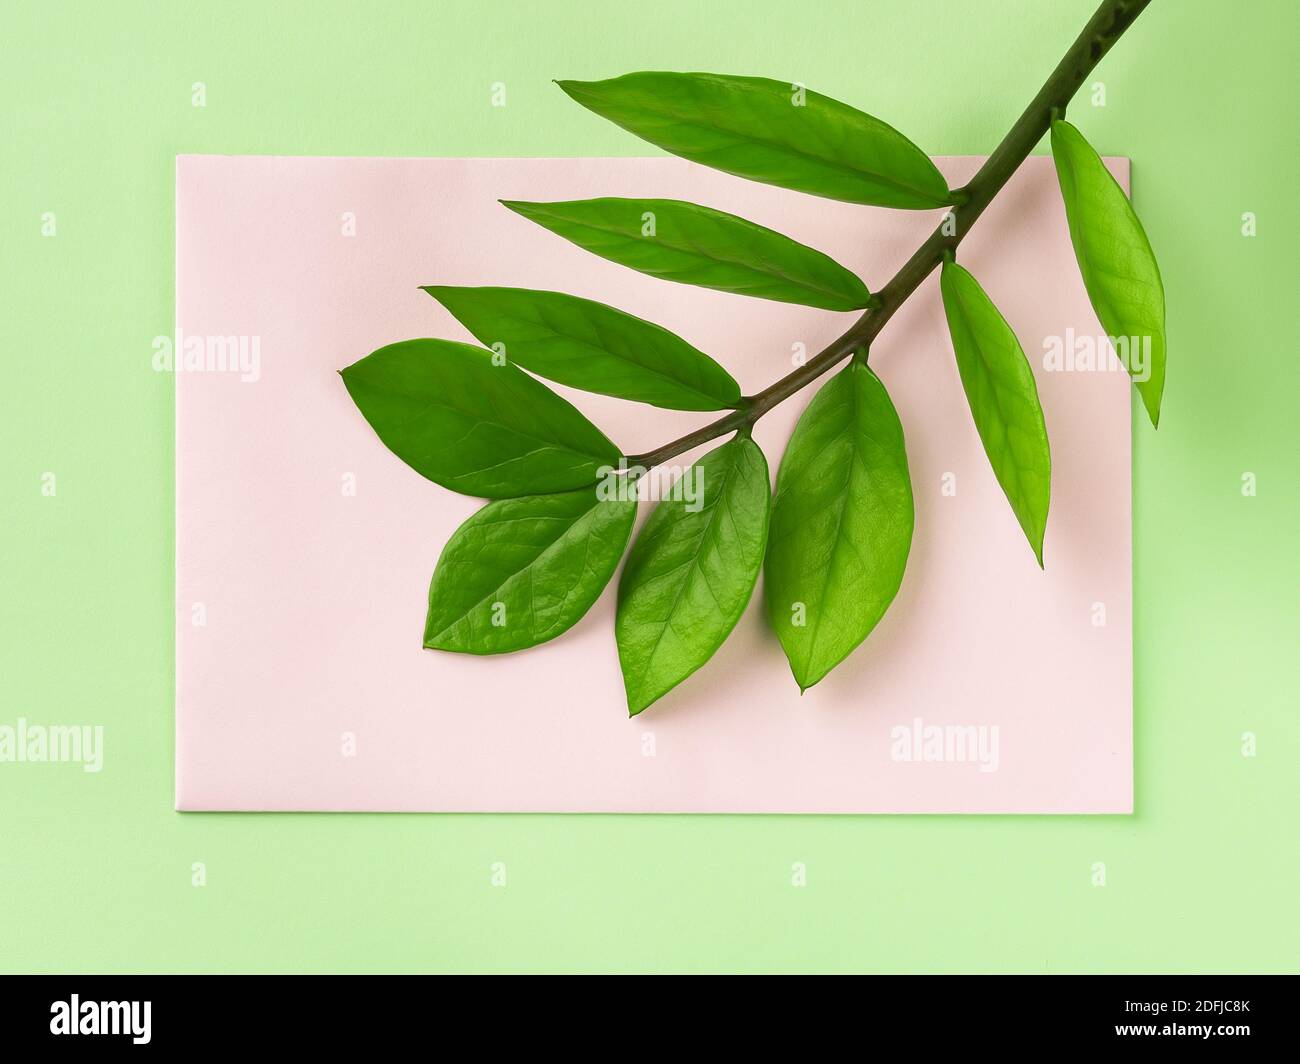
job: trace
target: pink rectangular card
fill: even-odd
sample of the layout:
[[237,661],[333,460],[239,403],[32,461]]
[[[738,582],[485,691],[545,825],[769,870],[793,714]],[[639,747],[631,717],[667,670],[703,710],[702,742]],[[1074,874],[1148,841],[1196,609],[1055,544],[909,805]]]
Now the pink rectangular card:
[[[607,303],[668,327],[725,364],[747,393],[760,389],[841,333],[853,317],[662,282],[590,255],[498,205],[497,199],[556,200],[608,196],[679,198],[735,212],[826,252],[878,288],[936,224],[938,214],[857,207],[743,181],[676,159],[407,159],[184,156],[177,159],[177,793],[180,810],[309,810],[849,813],[1123,813],[1132,811],[1131,678],[1130,386],[1123,373],[1085,356],[1101,332],[1078,277],[1050,158],[1030,158],[963,243],[960,256],[1015,328],[1036,374],[1052,445],[1053,477],[1044,571],[1040,571],[984,456],[960,385],[934,276],[900,310],[873,348],[870,361],[891,392],[906,431],[916,507],[916,533],[900,596],[869,640],[802,698],[760,608],[761,587],[734,633],[709,664],[638,718],[627,718],[613,635],[614,585],[571,632],[537,649],[491,659],[421,649],[428,582],[443,543],[480,504],[427,482],[385,449],[351,402],[336,371],[386,343],[417,336],[472,339],[419,285],[503,285],[561,290]],[[628,452],[644,452],[710,419],[559,389]],[[810,388],[760,420],[755,436],[774,470]],[[980,159],[937,159],[953,188],[970,179]],[[1107,160],[1127,188],[1127,160]]]

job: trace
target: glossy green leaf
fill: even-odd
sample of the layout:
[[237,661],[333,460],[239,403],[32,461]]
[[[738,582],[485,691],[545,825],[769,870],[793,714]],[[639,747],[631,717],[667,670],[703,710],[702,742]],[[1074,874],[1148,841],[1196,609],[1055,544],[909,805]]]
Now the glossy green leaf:
[[1051,143],[1072,241],[1083,279],[1097,317],[1109,336],[1115,338],[1117,355],[1129,371],[1153,425],[1157,425],[1165,378],[1166,349],[1164,288],[1152,247],[1128,199],[1095,150],[1071,123],[1059,119],[1051,124]]
[[595,483],[603,466],[618,465],[619,449],[566,400],[513,365],[495,365],[492,353],[478,347],[437,339],[412,339],[383,347],[341,371],[348,393],[386,446],[420,474],[446,487],[465,494],[496,498],[563,491]]
[[749,438],[735,438],[703,457],[683,475],[681,497],[659,501],[632,548],[620,581],[616,633],[630,716],[637,714],[704,665],[732,631],[750,598],[762,563],[768,528],[771,486],[766,462],[759,447]]
[[575,491],[492,501],[459,527],[444,548],[431,581],[424,647],[474,654],[504,653],[534,646],[564,633],[587,612],[612,577],[630,537],[637,509],[636,499],[601,498],[602,488],[589,486]]
[[562,81],[558,84],[573,100],[668,152],[741,177],[843,201],[893,207],[923,209],[949,205],[952,196],[943,177],[922,150],[891,126],[854,108],[789,82],[705,73],[641,72],[597,82]]
[[605,305],[562,293],[513,288],[428,286],[424,290],[449,310],[478,340],[488,346],[503,345],[506,359],[550,380],[581,389],[679,410],[712,410],[733,407],[740,401],[740,390],[735,380],[716,362],[668,330]]
[[507,207],[597,255],[658,278],[733,293],[831,310],[846,311],[867,307],[871,294],[859,278],[828,256],[779,233],[739,217],[696,204],[676,200],[603,198],[587,200],[543,203],[502,201]]
[[997,478],[1041,566],[1044,535],[1049,506],[1051,464],[1048,437],[1033,373],[1016,335],[974,277],[956,262],[945,262],[941,275],[941,290],[959,372],[979,436]]
[[802,691],[816,684],[865,639],[891,604],[901,584],[912,537],[914,509],[902,427],[883,384],[867,366],[855,360],[823,386],[800,417],[779,468],[765,571],[765,598],[768,613]]

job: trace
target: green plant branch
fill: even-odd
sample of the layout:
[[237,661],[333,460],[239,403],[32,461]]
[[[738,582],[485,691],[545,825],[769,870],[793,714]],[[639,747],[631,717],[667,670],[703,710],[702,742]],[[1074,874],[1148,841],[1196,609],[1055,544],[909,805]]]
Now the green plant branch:
[[889,320],[945,256],[951,256],[967,232],[1045,134],[1054,116],[1059,117],[1090,73],[1148,5],[1151,0],[1104,0],[1027,108],[967,186],[954,191],[954,206],[945,219],[878,293],[876,300],[846,332],[800,367],[762,391],[745,398],[740,407],[713,422],[649,452],[628,458],[628,466],[649,469],[724,434],[749,429],[760,417],[861,348],[867,348]]

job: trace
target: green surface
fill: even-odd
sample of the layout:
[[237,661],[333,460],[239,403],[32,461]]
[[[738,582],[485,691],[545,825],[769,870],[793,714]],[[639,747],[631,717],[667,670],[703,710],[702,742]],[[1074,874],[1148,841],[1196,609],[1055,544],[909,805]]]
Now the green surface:
[[531,494],[569,491],[594,484],[604,469],[621,461],[621,452],[582,412],[534,377],[481,346],[434,338],[415,338],[385,345],[340,372],[352,401],[388,449],[422,476],[452,491],[488,499],[515,498]]
[[481,344],[507,356],[509,361],[543,378],[580,389],[671,409],[704,411],[735,407],[741,399],[739,385],[721,365],[665,328],[609,306],[562,292],[503,287],[423,286],[423,290],[445,307]]
[[[1170,372],[1159,433],[1136,411],[1134,476],[1136,816],[1100,818],[180,815],[172,811],[172,379],[151,370],[152,338],[173,330],[173,156],[188,152],[359,155],[633,155],[647,147],[568,100],[550,78],[603,78],[634,69],[698,69],[790,77],[879,115],[936,154],[986,153],[1001,137],[1092,11],[1093,0],[761,3],[398,3],[76,4],[9,0],[0,11],[0,245],[5,252],[0,549],[0,719],[103,725],[104,769],[0,763],[0,970],[616,970],[809,969],[915,971],[1296,970],[1300,949],[1297,921],[1297,566],[1300,361],[1293,332],[1296,141],[1291,103],[1300,55],[1300,15],[1290,1],[1157,0],[1099,69],[1107,106],[1080,97],[1070,114],[1101,153],[1133,156],[1135,200],[1160,261],[1168,298]],[[40,235],[45,211],[57,213],[57,237]],[[195,81],[206,82],[207,107],[190,106]],[[496,81],[507,85],[507,107],[489,106]],[[1257,736],[1257,757],[1242,757],[1242,732]],[[1240,235],[1245,211],[1257,215],[1258,236]],[[1093,862],[1106,863],[1107,886],[1091,886]],[[191,886],[192,863],[206,864],[207,886]],[[41,495],[43,473],[57,474],[57,496]],[[507,886],[492,887],[493,863],[506,863]],[[807,886],[791,886],[793,863],[806,865]],[[1242,496],[1242,474],[1256,474],[1257,495]]]
[[443,547],[432,579],[423,638],[423,647],[463,653],[496,654],[526,649],[562,635],[585,615],[612,579],[630,539],[638,508],[635,497],[604,499],[599,485],[573,491],[499,500],[487,504],[461,525]]
[[1041,567],[1044,535],[1050,504],[1051,466],[1050,445],[1033,371],[1014,330],[974,276],[956,261],[946,261],[941,268],[941,291],[956,363],[971,414],[992,468]]
[[1150,345],[1146,357],[1117,340],[1116,352],[1132,376],[1153,425],[1157,426],[1166,370],[1165,298],[1157,261],[1132,204],[1099,155],[1070,121],[1058,120],[1052,123],[1050,140],[1069,229],[1080,272],[1099,322],[1108,336],[1128,338],[1136,346],[1138,336]]
[[566,202],[536,203],[501,201],[504,205],[592,253],[664,280],[697,285],[721,291],[840,311],[866,308],[871,296],[862,280],[824,253],[740,217],[695,203],[662,199],[601,198]]
[[860,357],[861,348],[847,365],[823,377],[802,411],[783,453],[776,478],[769,548],[765,558],[763,591],[768,622],[778,638],[802,694],[822,680],[868,637],[895,598],[903,579],[914,531],[914,502],[903,426],[884,384]]
[[771,476],[763,451],[747,434],[738,434],[697,459],[666,497],[657,500],[628,554],[619,582],[615,632],[629,715],[636,716],[707,663],[732,632],[748,605],[763,565],[771,511]]
[[744,178],[847,202],[910,209],[928,209],[953,203],[946,181],[924,151],[886,123],[843,102],[802,87],[798,79],[739,76],[719,72],[639,71],[600,81],[560,80],[558,86],[577,102],[650,143],[692,161]]

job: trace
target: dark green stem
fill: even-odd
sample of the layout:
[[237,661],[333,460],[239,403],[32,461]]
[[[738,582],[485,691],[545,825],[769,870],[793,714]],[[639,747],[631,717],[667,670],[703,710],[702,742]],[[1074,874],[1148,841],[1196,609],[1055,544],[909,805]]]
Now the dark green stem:
[[840,363],[860,347],[868,347],[897,310],[947,254],[951,254],[981,214],[1048,130],[1054,113],[1061,113],[1095,67],[1152,0],[1104,0],[1028,107],[967,186],[954,192],[953,224],[939,226],[883,288],[862,316],[838,339],[794,371],[747,399],[746,405],[705,426],[644,455],[629,457],[629,465],[651,468],[711,440],[754,423],[762,415]]

